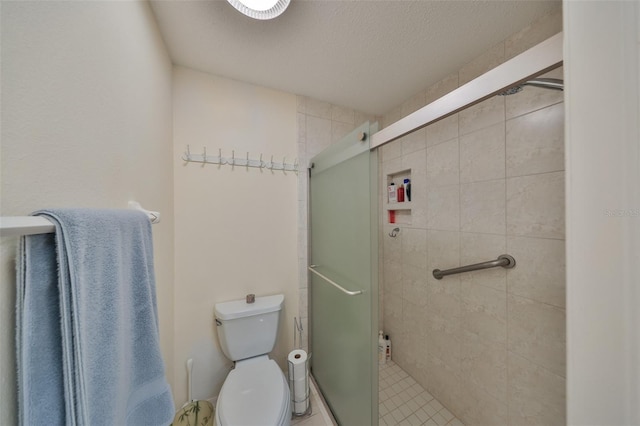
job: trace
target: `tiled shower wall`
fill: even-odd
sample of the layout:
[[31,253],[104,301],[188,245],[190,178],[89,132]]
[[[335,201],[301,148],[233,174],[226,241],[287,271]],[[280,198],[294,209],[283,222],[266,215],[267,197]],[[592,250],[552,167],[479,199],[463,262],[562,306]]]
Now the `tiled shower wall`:
[[[527,87],[521,93],[506,97],[496,96],[382,147],[381,188],[386,188],[386,175],[411,168],[412,206],[409,224],[388,225],[386,211],[382,211],[382,281],[383,327],[393,340],[393,359],[467,425],[540,425],[565,424],[565,383],[566,373],[564,211],[564,116],[562,92]],[[383,124],[391,123],[559,31],[560,17],[550,16],[510,38],[449,77],[412,98],[385,116]],[[449,276],[437,281],[430,272],[490,260],[505,252],[515,257],[518,266],[508,271],[501,268]],[[390,238],[388,233],[396,226],[402,228],[397,238]],[[552,71],[548,76],[562,78],[562,69]]]

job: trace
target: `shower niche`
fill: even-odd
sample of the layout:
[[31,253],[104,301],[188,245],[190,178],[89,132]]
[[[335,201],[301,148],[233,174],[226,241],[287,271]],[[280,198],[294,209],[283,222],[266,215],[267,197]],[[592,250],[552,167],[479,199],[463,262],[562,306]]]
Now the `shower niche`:
[[[413,190],[411,176],[411,169],[407,169],[398,171],[386,175],[386,181],[385,190],[387,191],[384,197],[386,214],[386,224],[396,224],[411,225],[411,215],[412,203],[414,191]],[[392,183],[394,184],[396,193],[396,200],[398,200],[398,190],[402,186],[405,179],[409,179],[411,183],[411,196],[409,197],[404,193],[404,201],[396,201],[390,200],[389,188]]]

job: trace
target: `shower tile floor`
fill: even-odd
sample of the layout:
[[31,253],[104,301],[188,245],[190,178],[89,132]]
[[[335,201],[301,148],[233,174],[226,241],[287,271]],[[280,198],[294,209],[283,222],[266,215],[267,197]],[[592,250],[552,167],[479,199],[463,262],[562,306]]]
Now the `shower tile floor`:
[[[379,366],[379,426],[416,426],[420,425],[431,426],[465,426],[462,422],[457,418],[400,367],[391,360],[384,365]],[[312,412],[306,416],[292,419],[291,426],[335,426],[336,424],[329,411],[324,405],[313,382],[311,382],[310,387]]]
[[465,426],[462,422],[458,419],[408,374],[391,360],[385,364],[379,366],[379,426],[386,426],[423,425],[430,426]]

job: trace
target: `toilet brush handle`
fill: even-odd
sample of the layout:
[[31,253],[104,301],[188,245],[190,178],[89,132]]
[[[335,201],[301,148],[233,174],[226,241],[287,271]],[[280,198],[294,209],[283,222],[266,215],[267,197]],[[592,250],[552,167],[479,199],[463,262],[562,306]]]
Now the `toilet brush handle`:
[[187,369],[188,389],[188,399],[187,403],[193,401],[192,396],[192,377],[193,359],[191,358],[187,360]]

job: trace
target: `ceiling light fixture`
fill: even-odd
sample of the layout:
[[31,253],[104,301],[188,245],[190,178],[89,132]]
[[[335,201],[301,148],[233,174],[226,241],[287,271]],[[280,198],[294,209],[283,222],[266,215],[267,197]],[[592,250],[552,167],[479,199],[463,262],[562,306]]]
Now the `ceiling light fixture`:
[[233,7],[245,15],[255,19],[264,20],[272,19],[278,16],[285,11],[291,0],[227,0]]

